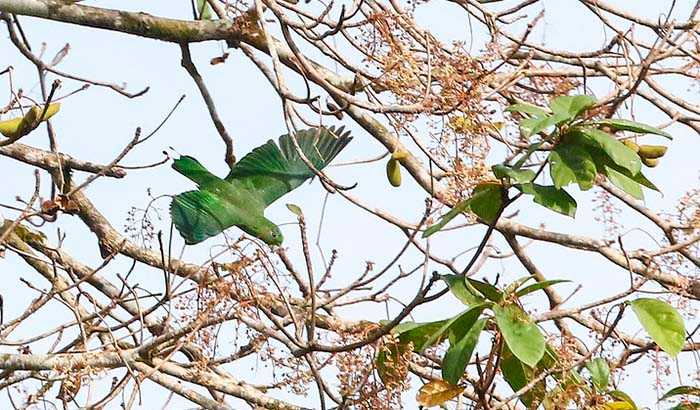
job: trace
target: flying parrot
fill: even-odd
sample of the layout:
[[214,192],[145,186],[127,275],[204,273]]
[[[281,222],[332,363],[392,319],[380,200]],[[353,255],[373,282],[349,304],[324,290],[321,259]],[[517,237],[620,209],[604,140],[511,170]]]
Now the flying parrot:
[[[232,167],[228,175],[223,179],[212,174],[192,156],[181,156],[173,162],[172,168],[196,183],[199,189],[185,192],[175,196],[171,203],[170,210],[172,221],[187,245],[195,244],[217,235],[233,225],[271,245],[281,245],[283,237],[277,225],[264,217],[264,210],[275,201],[315,175],[298,154],[290,134],[279,137],[279,146],[272,140],[250,152]],[[323,170],[352,139],[349,131],[344,131],[344,127],[336,128],[317,127],[300,131],[294,134],[299,147],[304,155],[317,170]]]

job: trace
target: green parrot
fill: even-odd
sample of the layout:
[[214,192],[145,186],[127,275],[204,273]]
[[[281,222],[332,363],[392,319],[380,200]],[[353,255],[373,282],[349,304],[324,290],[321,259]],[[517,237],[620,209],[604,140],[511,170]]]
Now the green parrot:
[[[182,193],[175,196],[171,203],[170,210],[172,221],[187,245],[195,244],[217,235],[233,225],[271,245],[281,245],[283,237],[277,225],[264,216],[265,208],[315,175],[299,156],[291,137],[287,134],[279,137],[279,146],[272,140],[250,152],[232,167],[228,175],[223,179],[212,174],[193,157],[181,156],[173,162],[172,168],[196,183],[199,189]],[[344,131],[344,127],[336,128],[315,127],[295,133],[296,140],[305,156],[318,171],[326,167],[352,139],[349,131]]]

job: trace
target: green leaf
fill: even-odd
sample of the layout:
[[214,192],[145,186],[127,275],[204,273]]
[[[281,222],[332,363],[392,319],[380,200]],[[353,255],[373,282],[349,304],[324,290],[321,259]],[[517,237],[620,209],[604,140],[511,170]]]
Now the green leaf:
[[564,117],[568,120],[571,120],[577,117],[587,109],[595,105],[596,99],[587,95],[577,95],[573,96],[560,96],[553,99],[550,104],[550,107],[553,112]]
[[671,389],[664,394],[659,400],[664,400],[674,396],[683,395],[692,395],[700,397],[700,388],[692,386],[678,386]]
[[513,294],[515,291],[517,289],[523,285],[527,282],[531,280],[537,279],[533,276],[529,275],[519,278],[507,285],[503,291],[504,294],[509,295]]
[[211,20],[212,18],[212,11],[209,4],[207,0],[197,0],[197,19],[200,20]]
[[658,128],[645,124],[623,119],[605,119],[592,122],[592,124],[604,126],[607,126],[616,131],[619,130],[645,134],[656,134],[672,140],[673,138],[670,134]]
[[497,164],[492,166],[492,170],[495,176],[500,179],[505,178],[509,178],[512,183],[522,183],[531,182],[535,177],[535,172],[531,170],[527,170],[515,169],[511,167],[501,164]]
[[635,181],[644,186],[655,191],[660,192],[660,190],[640,172],[632,177]]
[[550,116],[530,118],[522,120],[519,125],[523,137],[527,138],[551,127],[560,124],[568,119],[565,115],[555,114]]
[[473,192],[472,200],[469,206],[472,212],[488,223],[493,223],[497,218],[500,213],[503,204],[502,199],[502,185],[490,183],[482,184],[476,186]]
[[630,171],[614,163],[609,157],[599,150],[595,149],[591,153],[594,160],[599,171],[603,174],[616,186],[634,197],[638,199],[643,199],[643,194],[640,187],[634,187],[635,183],[646,187],[653,190],[659,191],[660,190],[640,172],[633,176]]
[[547,111],[535,105],[527,103],[518,103],[508,106],[506,109],[507,112],[515,112],[524,113],[532,115],[536,117],[544,117],[548,115]]
[[493,306],[496,322],[501,332],[510,351],[521,361],[531,367],[533,367],[542,359],[545,349],[545,341],[543,336],[539,329],[526,313],[521,308],[515,304],[511,303],[504,306]]
[[639,183],[623,173],[618,171],[612,167],[606,166],[604,168],[604,172],[610,182],[614,185],[633,197],[640,200],[644,198],[643,192]]
[[565,143],[559,145],[551,152],[549,157],[550,167],[550,174],[556,188],[559,189],[567,185],[572,182],[577,182],[581,190],[585,191],[592,188],[597,172],[596,166],[589,152],[582,146],[575,144],[569,144]]
[[572,183],[576,182],[576,175],[572,168],[568,165],[566,163],[561,156],[556,150],[550,152],[548,159],[550,166],[550,176],[556,188],[560,189]]
[[[536,372],[532,369],[526,366],[519,360],[515,356],[509,349],[507,345],[504,344],[501,355],[500,368],[504,378],[514,392],[519,390],[528,384],[532,378],[536,376]],[[546,393],[546,389],[545,380],[539,382],[530,390],[519,397],[523,404],[528,408],[536,408]]]
[[467,278],[467,286],[471,286],[477,290],[489,300],[498,303],[503,300],[503,293],[497,288],[489,283],[470,278]]
[[419,352],[430,346],[435,344],[444,339],[445,335],[451,328],[454,324],[458,328],[463,327],[470,327],[477,319],[486,306],[484,305],[477,305],[470,308],[448,320],[443,322],[443,325],[432,333],[423,343],[420,350],[417,350],[414,346],[414,351]]
[[594,128],[584,127],[573,127],[566,136],[566,140],[574,140],[600,149],[607,154],[614,163],[630,171],[633,176],[641,171],[641,161],[637,153],[609,134]]
[[519,297],[521,297],[534,292],[548,287],[559,283],[572,282],[569,280],[563,280],[560,279],[556,280],[548,280],[532,284],[525,287],[517,291],[516,294]]
[[483,318],[476,321],[472,325],[460,339],[454,344],[450,348],[446,353],[443,359],[442,375],[443,379],[453,384],[457,384],[461,378],[477,344],[480,334],[486,323],[487,319]]
[[628,404],[632,410],[637,410],[637,408],[636,404],[632,398],[627,394],[619,390],[614,390],[609,392],[608,391],[608,395],[615,399],[619,400]]
[[518,160],[513,166],[514,169],[520,169],[522,166],[532,154],[533,153],[539,149],[545,142],[546,141],[538,141],[540,142],[533,143],[529,145],[526,151]]
[[684,344],[685,338],[685,328],[683,319],[677,311],[667,303],[656,299],[646,298],[642,298],[629,302],[638,319],[644,328],[658,346],[671,356],[674,357],[680,352]]
[[439,222],[429,227],[423,232],[422,237],[426,238],[439,231],[458,215],[468,210],[469,206],[471,202],[472,198],[468,198],[468,199],[461,201],[454,206],[451,210],[441,217]]
[[515,186],[524,193],[533,196],[534,201],[539,204],[554,211],[570,217],[575,217],[577,204],[575,200],[564,189],[558,189],[554,186],[545,186],[530,183],[517,185]]
[[449,274],[441,277],[447,284],[452,294],[463,303],[469,306],[483,304],[485,300],[481,296],[471,285],[467,286],[464,276]]
[[[486,221],[490,222],[487,218],[497,215],[495,204],[488,201],[497,201],[499,212],[502,201],[501,196],[501,184],[492,184],[486,183],[476,187],[471,197],[456,204],[449,212],[442,216],[439,222],[429,227],[423,233],[421,237],[426,238],[439,231],[458,215],[468,210],[470,210]],[[476,200],[475,210],[472,205]],[[498,197],[496,200],[496,192],[498,192]]]
[[602,358],[598,357],[586,363],[586,367],[591,374],[591,379],[594,385],[599,391],[603,391],[607,388],[609,381],[610,376],[610,372],[609,367],[606,361]]
[[299,217],[303,217],[303,213],[300,207],[294,204],[288,203],[290,204],[286,204],[286,206],[288,209],[289,210],[297,216]]
[[428,342],[433,336],[437,332],[449,321],[447,320],[423,323],[409,322],[401,323],[394,328],[393,332],[399,335],[399,340],[401,344],[413,343],[413,351],[419,352],[425,349],[429,345]]

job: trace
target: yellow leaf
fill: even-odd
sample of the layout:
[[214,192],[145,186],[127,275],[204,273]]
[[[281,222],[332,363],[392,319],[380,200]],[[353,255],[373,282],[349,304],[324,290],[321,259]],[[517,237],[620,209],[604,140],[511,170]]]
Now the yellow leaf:
[[426,407],[438,406],[458,396],[464,391],[463,387],[452,385],[443,380],[434,380],[422,386],[417,395],[416,398],[419,404]]
[[51,103],[48,107],[41,120],[39,120],[39,117],[44,110],[44,106],[34,106],[26,112],[24,116],[11,119],[10,120],[0,121],[0,133],[6,137],[11,138],[15,138],[23,136],[27,134],[37,127],[41,121],[45,121],[49,119],[59,111],[60,107],[60,103]]
[[0,121],[0,133],[8,138],[14,138],[17,134],[17,130],[18,130],[23,118],[19,117],[8,120]]
[[635,410],[635,407],[630,404],[630,403],[623,401],[615,401],[613,402],[605,403],[604,408],[606,410]]

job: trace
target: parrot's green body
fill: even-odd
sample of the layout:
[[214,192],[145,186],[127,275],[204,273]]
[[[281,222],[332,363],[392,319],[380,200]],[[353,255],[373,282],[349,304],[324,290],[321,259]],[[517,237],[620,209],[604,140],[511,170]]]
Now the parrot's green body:
[[[172,163],[173,168],[196,183],[199,189],[182,193],[174,197],[170,209],[173,223],[187,244],[195,244],[214,236],[234,225],[271,245],[281,245],[283,238],[278,226],[263,216],[265,208],[315,175],[299,155],[292,139],[288,134],[279,137],[279,146],[272,140],[250,152],[232,167],[228,175],[223,179],[212,174],[194,158],[183,155]],[[330,163],[352,138],[343,128],[336,129],[332,128],[313,128],[297,132],[294,136],[300,149],[316,170],[320,170]]]

